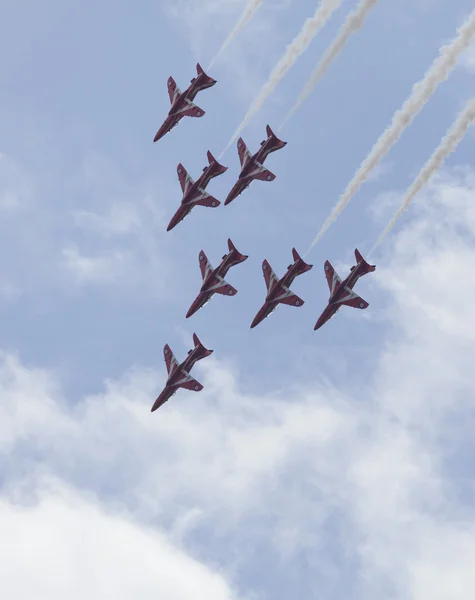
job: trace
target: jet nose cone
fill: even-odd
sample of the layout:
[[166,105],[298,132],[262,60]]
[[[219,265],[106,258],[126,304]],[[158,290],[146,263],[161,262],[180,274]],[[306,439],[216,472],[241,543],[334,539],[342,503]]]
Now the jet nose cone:
[[167,232],[171,230],[175,227],[176,223],[172,222],[174,221],[172,220],[167,227]]

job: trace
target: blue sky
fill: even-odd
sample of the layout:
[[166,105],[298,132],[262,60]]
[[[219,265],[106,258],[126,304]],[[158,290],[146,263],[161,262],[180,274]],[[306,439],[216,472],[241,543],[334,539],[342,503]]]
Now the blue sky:
[[[0,502],[2,585],[9,598],[94,597],[233,600],[302,597],[370,599],[464,600],[475,587],[472,565],[475,559],[472,466],[473,397],[475,213],[472,131],[374,255],[377,271],[359,282],[356,291],[371,304],[366,311],[344,309],[317,333],[312,329],[329,296],[322,265],[328,258],[343,278],[352,264],[355,246],[365,256],[394,212],[400,198],[473,92],[474,52],[468,52],[307,259],[315,267],[291,286],[306,302],[299,310],[283,306],[254,330],[248,327],[266,296],[260,263],[266,258],[280,277],[290,263],[292,246],[304,253],[352,176],[404,100],[473,7],[468,0],[448,4],[439,0],[379,2],[330,68],[310,98],[278,135],[289,144],[266,161],[277,177],[273,183],[256,182],[231,205],[213,210],[199,207],[169,234],[165,228],[182,198],[175,168],[180,161],[195,179],[205,165],[208,148],[218,157],[287,45],[316,8],[315,0],[268,0],[209,72],[219,83],[196,98],[206,117],[186,120],[156,144],[151,141],[170,108],[165,82],[171,74],[184,90],[200,62],[205,69],[238,19],[244,0],[118,1],[5,1],[0,8],[0,352]],[[277,130],[314,66],[355,4],[345,0],[242,134],[252,153],[264,138],[266,123]],[[181,392],[155,414],[149,410],[167,378],[161,349],[168,342],[181,362],[190,346],[193,331],[214,354],[194,367],[193,375],[206,386],[200,394]],[[200,286],[198,254],[202,248],[215,267],[226,250],[228,236],[249,259],[229,272],[227,280],[240,291],[235,298],[217,297],[188,321],[184,317]],[[220,160],[229,170],[210,184],[209,191],[223,202],[240,170],[235,143]]]

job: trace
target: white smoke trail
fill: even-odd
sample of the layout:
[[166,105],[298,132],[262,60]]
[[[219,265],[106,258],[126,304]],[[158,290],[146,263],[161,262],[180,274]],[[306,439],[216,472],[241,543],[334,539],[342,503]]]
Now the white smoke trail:
[[249,1],[235,26],[230,33],[224,42],[217,54],[211,62],[207,69],[208,72],[213,65],[227,47],[234,39],[252,18],[259,8],[263,1],[264,0],[249,0]]
[[415,197],[435,173],[442,165],[446,159],[455,149],[464,136],[467,131],[475,121],[475,97],[469,101],[464,109],[458,116],[456,120],[441,141],[439,145],[432,155],[423,167],[403,198],[401,205],[385,229],[379,237],[371,252],[371,254],[390,232],[393,228],[400,217],[407,209]]
[[446,80],[456,65],[458,57],[469,45],[475,35],[475,9],[458,30],[458,34],[451,43],[442,47],[437,58],[421,80],[413,86],[411,95],[404,103],[402,107],[393,116],[391,124],[383,133],[373,147],[370,153],[363,162],[337,203],[309,248],[309,252],[313,247],[318,242],[347,205],[359,188],[379,162],[385,155],[429,99],[439,84]]
[[238,137],[242,130],[246,127],[250,120],[258,111],[301,54],[305,51],[314,37],[318,32],[326,23],[334,12],[340,5],[342,0],[321,0],[313,16],[307,19],[299,33],[287,47],[284,55],[279,61],[271,73],[268,80],[261,89],[257,97],[252,104],[245,116],[243,121],[234,134],[222,154],[225,152]]
[[277,131],[280,131],[287,122],[296,112],[311,93],[319,80],[324,74],[331,63],[341,51],[352,34],[357,32],[362,26],[367,15],[379,0],[362,0],[357,6],[349,15],[337,34],[334,40],[325,52],[310,77],[299,96],[295,105],[289,113]]

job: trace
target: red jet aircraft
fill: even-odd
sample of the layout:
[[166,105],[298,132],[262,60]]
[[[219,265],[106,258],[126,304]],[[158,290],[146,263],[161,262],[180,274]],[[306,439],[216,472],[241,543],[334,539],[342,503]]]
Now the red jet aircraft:
[[215,293],[232,296],[236,295],[238,291],[224,280],[225,277],[230,268],[246,260],[249,257],[238,252],[230,238],[228,242],[229,253],[223,256],[221,264],[213,270],[204,252],[202,250],[199,255],[199,261],[203,282],[200,292],[192,304],[185,317],[188,318],[209,302]]
[[252,156],[242,138],[238,139],[237,146],[242,169],[237,182],[228,195],[224,204],[227,205],[243,192],[250,184],[255,179],[266,181],[273,181],[276,176],[262,165],[269,154],[284,147],[287,143],[280,140],[274,134],[269,125],[266,126],[267,139],[261,142],[261,146],[257,153]]
[[203,389],[203,385],[190,376],[189,372],[195,363],[213,353],[213,350],[209,350],[204,347],[195,333],[193,334],[194,348],[188,351],[188,355],[183,362],[179,364],[168,344],[164,346],[164,356],[168,374],[168,378],[165,387],[156,400],[152,407],[151,412],[155,411],[174,395],[179,388],[184,388],[190,390],[199,392]]
[[259,311],[251,324],[251,328],[253,328],[270,315],[280,303],[298,307],[303,305],[304,301],[296,295],[290,291],[289,287],[296,277],[312,269],[313,265],[306,264],[299,255],[294,247],[292,251],[294,263],[288,266],[287,273],[279,280],[266,259],[262,264],[263,273],[267,289],[267,296],[264,304]]
[[178,87],[173,77],[169,77],[167,84],[171,107],[166,119],[156,134],[153,141],[156,142],[177,125],[182,118],[186,116],[193,117],[202,117],[206,112],[197,106],[192,102],[199,92],[215,85],[217,81],[206,75],[199,63],[196,66],[197,72],[197,76],[192,79],[189,87],[183,93]]
[[355,293],[352,290],[358,279],[362,276],[376,270],[376,265],[369,265],[363,258],[359,251],[355,248],[356,266],[351,266],[351,272],[343,282],[327,259],[324,265],[325,273],[330,291],[330,296],[328,305],[319,318],[315,325],[314,330],[318,329],[330,319],[339,309],[343,305],[361,309],[365,309],[370,305]]
[[198,180],[194,181],[180,162],[177,168],[177,172],[183,194],[181,205],[171,220],[167,228],[167,232],[172,229],[190,213],[193,207],[197,205],[209,207],[216,207],[221,204],[217,199],[205,192],[205,190],[211,179],[224,173],[228,168],[219,164],[209,150],[207,154],[209,165],[203,169],[203,173]]

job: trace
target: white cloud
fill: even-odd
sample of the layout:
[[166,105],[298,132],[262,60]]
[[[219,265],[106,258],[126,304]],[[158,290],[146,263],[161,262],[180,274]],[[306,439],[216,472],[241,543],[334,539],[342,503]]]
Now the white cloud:
[[129,599],[194,600],[197,596],[214,600],[230,600],[237,597],[222,576],[201,564],[176,547],[160,531],[139,526],[122,513],[106,513],[93,499],[80,497],[77,492],[55,482],[45,482],[35,503],[22,504],[6,499],[0,500],[0,521],[2,529],[2,542],[0,546],[0,560],[4,567],[1,571],[0,579],[3,595],[14,600],[33,598],[40,600],[99,598]]
[[[473,202],[475,178],[471,171],[459,170],[437,179],[407,215],[413,216],[402,231],[385,241],[372,280],[382,302],[385,298],[388,327],[372,373],[362,354],[360,368],[368,379],[365,387],[347,379],[338,390],[322,383],[318,372],[295,388],[258,397],[241,392],[239,372],[216,355],[196,365],[196,376],[206,387],[199,395],[182,391],[153,415],[149,410],[166,374],[135,368],[118,381],[107,381],[103,392],[69,406],[56,379],[47,372],[24,367],[19,360],[4,354],[0,371],[0,453],[16,466],[5,473],[3,495],[13,504],[11,491],[23,487],[40,490],[40,503],[29,503],[29,514],[43,515],[45,502],[56,502],[55,509],[68,520],[75,509],[61,508],[61,501],[41,492],[44,473],[58,478],[76,496],[80,490],[96,494],[100,518],[118,528],[131,527],[140,537],[139,528],[156,526],[169,541],[154,542],[157,554],[172,541],[181,548],[192,548],[197,559],[219,561],[223,573],[235,573],[241,589],[251,586],[236,575],[252,563],[259,571],[261,589],[299,577],[303,555],[318,585],[303,579],[301,584],[326,597],[335,596],[341,585],[351,586],[357,598],[371,600],[382,597],[412,600],[464,600],[475,593],[473,562],[475,558],[475,512],[460,480],[449,469],[455,451],[462,452],[472,443],[475,374],[473,367],[475,335],[475,278],[470,276],[475,260],[475,210]],[[112,514],[120,508],[130,514],[131,524],[119,523]],[[272,578],[259,563],[256,547],[272,564]],[[70,581],[75,581],[79,567],[69,559]],[[53,563],[56,553],[48,548],[42,559]],[[75,538],[60,541],[73,553]],[[374,299],[370,310],[378,310]]]

